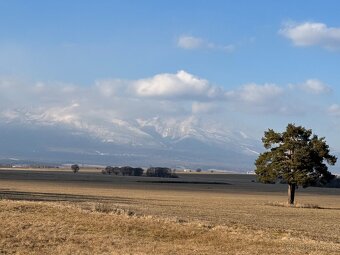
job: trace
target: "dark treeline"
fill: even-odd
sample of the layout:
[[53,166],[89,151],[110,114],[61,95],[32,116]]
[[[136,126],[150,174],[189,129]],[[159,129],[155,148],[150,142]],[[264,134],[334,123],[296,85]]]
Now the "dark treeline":
[[178,177],[170,168],[162,167],[151,167],[146,170],[146,176],[153,177],[162,177],[171,178]]
[[332,180],[327,183],[321,183],[319,182],[312,186],[321,187],[336,188],[340,188],[340,176],[335,176]]
[[[142,176],[144,172],[145,171],[141,168],[136,168],[128,166],[121,167],[117,167],[107,166],[106,168],[102,170],[103,174],[127,176]],[[152,177],[159,177],[174,178],[178,177],[170,168],[162,167],[151,167],[146,170],[145,175],[145,176]]]
[[104,174],[110,174],[126,176],[141,176],[143,173],[143,169],[141,168],[136,168],[128,166],[120,167],[116,167],[108,166],[101,172]]

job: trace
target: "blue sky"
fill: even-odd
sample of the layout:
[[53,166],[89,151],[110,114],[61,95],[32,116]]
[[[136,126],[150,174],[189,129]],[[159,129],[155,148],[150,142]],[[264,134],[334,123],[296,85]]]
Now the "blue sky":
[[[333,52],[326,52],[318,47],[294,48],[290,42],[277,33],[283,23],[288,21],[303,22],[308,21],[321,22],[331,26],[339,25],[337,1],[239,1],[98,1],[1,1],[0,6],[0,21],[2,53],[1,68],[4,74],[22,75],[34,79],[60,80],[88,84],[99,78],[115,77],[133,79],[151,76],[158,73],[173,72],[183,69],[207,79],[219,85],[228,87],[250,82],[262,83],[267,82],[283,83],[296,82],[315,76],[329,83],[336,83],[340,76],[336,66],[338,55]],[[235,45],[235,50],[230,54],[223,54],[218,51],[184,51],[176,46],[176,39],[182,35],[191,35],[218,44]]]
[[[105,117],[120,118],[148,118],[158,115],[168,118],[188,118],[193,116],[235,128],[246,127],[247,131],[257,138],[269,127],[282,130],[288,122],[304,125],[330,140],[333,148],[340,151],[340,140],[336,131],[340,126],[340,89],[338,85],[340,78],[339,64],[340,56],[340,1],[148,1],[0,1],[0,75],[2,87],[2,116],[8,118],[13,109],[26,108],[35,113],[47,108],[53,120],[69,124],[74,120],[93,121],[93,116],[86,116],[82,113],[89,110],[83,104],[108,97],[117,102],[111,105],[94,103],[91,109],[97,108],[96,119],[104,112]],[[164,107],[157,112],[150,106],[156,101]],[[126,99],[137,103],[133,106],[123,106],[120,102]],[[67,96],[57,100],[52,97],[66,92]],[[139,109],[147,109],[149,114],[142,113]],[[25,95],[17,96],[22,91],[26,91]]]

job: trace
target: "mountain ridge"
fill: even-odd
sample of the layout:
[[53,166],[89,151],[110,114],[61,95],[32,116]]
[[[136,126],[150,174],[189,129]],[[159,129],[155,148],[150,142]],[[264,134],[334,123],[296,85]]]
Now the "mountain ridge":
[[25,113],[18,112],[9,119],[0,123],[1,139],[3,144],[8,144],[7,148],[0,149],[0,156],[4,157],[53,160],[59,162],[109,163],[114,164],[155,165],[168,165],[172,167],[179,165],[184,165],[188,167],[213,168],[247,171],[253,169],[253,163],[261,148],[259,141],[250,137],[242,131],[236,130],[230,130],[213,125],[193,117],[180,120],[156,117],[148,119],[125,120],[119,119],[112,119],[110,123],[90,123],[80,122],[71,118],[61,121],[52,121],[44,115]]

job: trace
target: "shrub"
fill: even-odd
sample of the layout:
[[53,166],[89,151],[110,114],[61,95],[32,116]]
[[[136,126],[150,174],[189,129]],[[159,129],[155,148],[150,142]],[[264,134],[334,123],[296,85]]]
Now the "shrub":
[[109,166],[107,166],[103,171],[102,169],[102,173],[105,174],[109,174],[109,175],[113,173],[113,167]]
[[75,164],[71,165],[71,170],[75,173],[79,172],[80,166],[79,168],[78,164]]

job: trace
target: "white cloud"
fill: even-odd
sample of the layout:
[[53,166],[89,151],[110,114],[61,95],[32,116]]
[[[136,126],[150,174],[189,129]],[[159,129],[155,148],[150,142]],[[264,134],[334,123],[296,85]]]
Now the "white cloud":
[[296,90],[301,90],[306,93],[311,94],[317,95],[326,94],[332,91],[331,87],[329,86],[325,83],[318,79],[308,79],[302,83],[296,84],[290,84],[289,83],[288,88],[293,91]]
[[304,82],[304,83],[300,85],[303,90],[309,93],[316,94],[321,94],[330,92],[331,90],[329,86],[321,81],[317,79],[309,79]]
[[340,49],[340,28],[331,27],[327,27],[327,25],[323,23],[306,22],[301,24],[289,23],[285,24],[278,32],[292,41],[295,46],[320,46],[327,49]]
[[340,105],[336,104],[332,104],[328,109],[328,113],[333,116],[340,117]]
[[216,104],[212,103],[197,102],[193,102],[192,105],[192,113],[195,114],[209,114],[217,111],[218,106],[217,108]]
[[183,35],[178,38],[177,45],[180,48],[188,50],[203,49],[218,50],[226,52],[231,52],[235,50],[235,46],[233,44],[221,45],[211,42],[205,40],[201,38],[192,36],[184,35]]
[[227,96],[250,104],[261,104],[266,103],[274,99],[275,99],[283,94],[284,90],[283,88],[275,84],[268,84],[260,85],[253,83],[245,85],[239,89],[233,91],[227,92]]
[[285,96],[285,88],[275,84],[262,84],[251,83],[242,86],[234,90],[226,92],[226,97],[230,103],[229,104],[234,111],[247,113],[258,114],[283,114],[285,115],[290,114],[295,111],[283,99]]
[[136,81],[132,87],[131,87],[135,95],[142,97],[173,99],[215,99],[219,98],[223,96],[223,91],[221,88],[211,85],[207,80],[199,78],[193,75],[182,70],[174,74],[159,74],[147,79],[143,79]]
[[[29,83],[12,79],[0,79],[0,122],[18,121],[25,120],[51,125],[60,124],[79,130],[110,136],[110,139],[115,139],[115,135],[112,130],[112,126],[117,126],[117,120],[134,121],[138,119],[147,120],[159,115],[166,119],[184,119],[194,116],[198,118],[202,117],[224,123],[226,119],[236,115],[249,114],[256,117],[264,114],[287,115],[300,116],[301,112],[312,109],[305,104],[310,95],[303,93],[295,93],[303,88],[313,93],[321,93],[328,90],[321,81],[313,80],[307,80],[304,84],[296,85],[291,89],[286,86],[280,86],[276,84],[262,84],[250,83],[231,90],[213,85],[207,80],[184,71],[180,71],[176,73],[162,73],[151,77],[138,80],[122,80],[114,79],[97,81],[91,86],[82,86],[75,84],[36,82],[38,83]],[[332,115],[340,114],[339,106],[333,106],[328,110]]]
[[189,36],[180,36],[177,43],[178,47],[185,49],[196,49],[200,48],[204,46],[204,42],[203,39],[197,37]]
[[102,96],[107,97],[119,96],[120,95],[123,93],[125,93],[126,89],[129,85],[130,84],[126,84],[125,81],[117,79],[112,79],[108,80],[97,80],[95,83],[95,89],[98,89],[99,92]]

